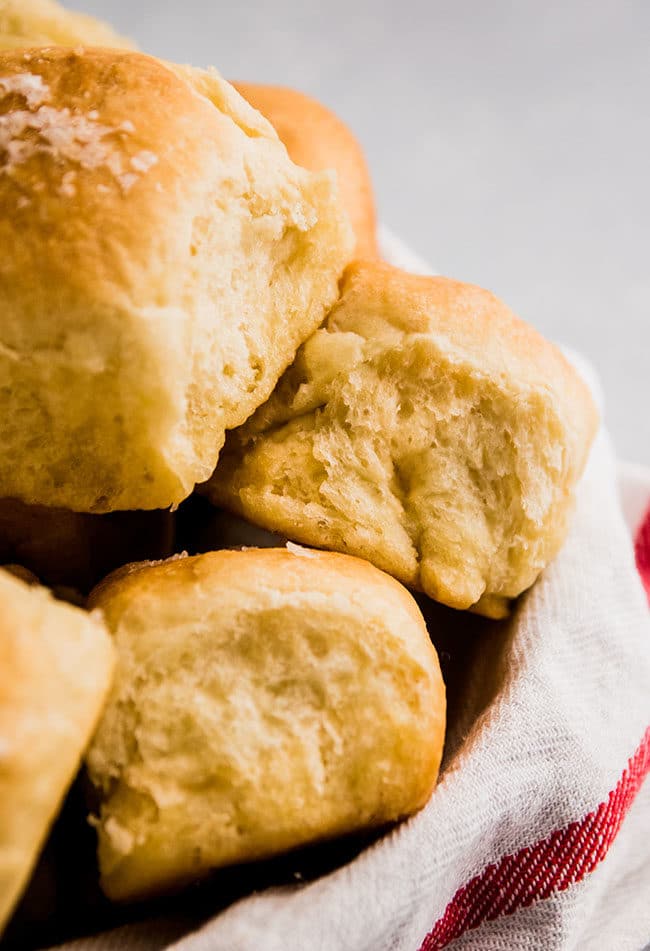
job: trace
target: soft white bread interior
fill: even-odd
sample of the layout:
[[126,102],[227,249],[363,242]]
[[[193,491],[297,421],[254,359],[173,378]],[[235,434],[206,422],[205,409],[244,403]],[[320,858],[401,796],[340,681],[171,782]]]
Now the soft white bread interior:
[[360,263],[347,270],[341,298],[322,327],[302,348],[269,401],[242,428],[231,434],[219,465],[206,490],[211,499],[263,527],[302,542],[358,555],[447,605],[499,617],[507,611],[508,601],[530,586],[561,545],[566,533],[573,489],[581,473],[598,421],[590,392],[562,354],[488,292],[444,278],[417,277],[378,263]]
[[390,822],[418,810],[428,800],[436,780],[444,740],[445,695],[437,657],[415,601],[396,581],[356,558],[295,548],[224,551],[125,569],[111,577],[91,595],[91,604],[102,609],[117,646],[118,664],[113,691],[87,758],[89,774],[100,795],[99,858],[103,889],[111,899],[133,899],[177,888],[220,866],[269,856],[302,844]]
[[53,0],[0,0],[0,48],[13,48],[54,45],[67,46],[90,45],[119,48],[132,48],[131,41],[119,35],[108,25],[90,16],[69,10]]
[[114,664],[114,646],[99,617],[54,600],[46,589],[28,584],[0,569],[0,931],[23,889],[48,831],[78,766],[107,695]]
[[355,258],[379,258],[376,212],[373,188],[368,167],[361,145],[353,133],[340,118],[323,104],[299,91],[283,87],[240,82],[235,82],[234,86],[254,108],[258,109],[273,125],[293,161],[297,164],[312,171],[336,170],[341,198],[352,223],[356,239]]
[[0,313],[0,440],[0,496],[79,511],[163,508],[179,502],[213,471],[226,429],[240,425],[269,394],[298,347],[320,323],[337,296],[337,282],[351,254],[354,239],[330,174],[312,174],[292,164],[271,125],[214,72],[167,65],[142,54],[107,50],[50,48],[0,52]]

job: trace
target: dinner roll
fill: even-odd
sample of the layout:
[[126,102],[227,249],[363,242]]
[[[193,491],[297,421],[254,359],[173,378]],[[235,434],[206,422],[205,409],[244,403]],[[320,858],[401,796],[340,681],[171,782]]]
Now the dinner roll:
[[24,566],[37,575],[47,586],[65,585],[86,593],[111,571],[128,562],[136,560],[167,557],[173,550],[175,516],[167,510],[140,512],[117,512],[104,515],[96,515],[40,506],[30,506],[13,499],[0,499],[0,562],[14,562]]
[[51,49],[0,52],[0,243],[4,251],[0,259],[0,439],[0,497],[80,511],[163,508],[177,503],[213,471],[226,429],[239,425],[266,399],[302,341],[322,322],[327,308],[336,300],[338,279],[350,255],[353,237],[329,173],[313,174],[292,165],[273,128],[215,73],[170,66],[142,54],[116,51]]
[[102,805],[97,822],[102,887],[112,899],[134,899],[177,888],[220,866],[263,858],[306,843],[391,822],[416,811],[427,801],[435,784],[443,745],[446,700],[437,657],[416,604],[402,586],[363,561],[344,556],[296,549],[222,551],[137,566],[116,573],[97,589],[90,602],[102,609],[116,642],[118,665],[113,691],[86,761]]
[[77,608],[55,601],[44,588],[31,586],[0,569],[0,931],[26,883],[49,828],[77,768],[104,701],[113,674],[113,644],[100,620]]
[[[234,86],[253,107],[258,110],[272,123],[294,163],[312,171],[334,169],[337,173],[342,203],[348,212],[356,237],[356,257],[378,257],[375,203],[367,164],[359,142],[348,127],[332,112],[319,102],[298,91],[282,87],[236,82]],[[67,10],[51,0],[0,0],[0,47],[53,44],[74,46],[79,44],[133,49],[134,45],[103,22]]]
[[253,107],[259,110],[273,125],[293,161],[297,164],[312,171],[334,169],[337,173],[341,198],[350,218],[356,237],[355,257],[379,258],[375,204],[371,180],[365,157],[357,139],[341,119],[319,102],[298,91],[282,87],[236,82],[235,87]]
[[7,48],[50,45],[73,46],[81,44],[120,48],[131,48],[131,42],[120,36],[108,25],[89,16],[68,10],[53,0],[0,0],[0,48]]
[[565,538],[574,485],[581,474],[598,420],[589,390],[557,349],[516,317],[489,292],[444,278],[417,277],[380,263],[358,263],[347,271],[340,300],[325,323],[306,343],[269,400],[242,428],[232,434],[207,491],[211,499],[261,526],[302,542],[362,556],[407,584],[454,608],[471,608],[495,618],[507,612],[508,601],[529,587]]

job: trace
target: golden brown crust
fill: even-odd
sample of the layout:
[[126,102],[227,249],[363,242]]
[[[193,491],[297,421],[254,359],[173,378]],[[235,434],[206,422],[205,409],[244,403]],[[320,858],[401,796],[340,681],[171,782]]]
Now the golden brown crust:
[[375,203],[368,166],[359,142],[342,120],[318,101],[296,90],[284,87],[240,82],[234,82],[235,88],[271,122],[295,163],[312,171],[334,169],[337,173],[341,198],[350,218],[357,240],[355,252],[356,257],[371,259],[379,257]]
[[48,49],[0,52],[0,243],[9,250],[0,260],[0,380],[0,434],[5,450],[0,470],[0,496],[93,513],[132,508],[163,508],[180,501],[213,470],[226,429],[241,423],[269,394],[300,343],[318,326],[337,294],[338,279],[350,256],[352,236],[328,175],[313,175],[292,164],[271,125],[214,72],[167,65],[143,54],[97,49]]
[[[342,202],[349,215],[357,238],[356,253],[357,257],[374,258],[379,256],[375,204],[367,163],[359,142],[342,120],[318,101],[296,90],[284,87],[241,82],[233,84],[245,99],[272,123],[295,163],[312,171],[334,169],[337,173]],[[132,42],[116,33],[102,21],[67,10],[51,0],[0,0],[0,48],[55,44],[65,46],[86,45],[133,49]]]
[[582,471],[599,420],[589,390],[558,349],[517,318],[489,292],[448,279],[415,276],[377,262],[357,262],[346,271],[340,298],[323,326],[303,346],[271,398],[228,441],[221,462],[205,490],[213,501],[265,528],[301,542],[362,556],[402,581],[451,606],[499,617],[507,612],[508,601],[530,586],[566,537],[574,487]]
[[98,616],[55,601],[44,588],[27,584],[0,570],[0,743],[2,762],[0,773],[0,932],[26,881],[45,837],[77,768],[99,715],[110,684],[114,661],[113,644]]
[[325,597],[340,593],[342,579],[371,597],[370,591],[379,592],[383,601],[390,604],[393,608],[409,615],[415,625],[424,630],[422,615],[413,597],[403,585],[365,560],[340,553],[307,548],[289,543],[286,548],[248,548],[244,550],[220,550],[193,556],[182,554],[158,561],[142,561],[125,565],[112,572],[95,587],[88,597],[88,609],[104,610],[109,602],[119,598],[138,588],[144,578],[162,585],[172,580],[182,588],[199,577],[218,576],[220,585],[227,589],[236,588],[242,570],[258,577],[260,585],[275,586],[287,593],[304,593],[316,590]]
[[103,890],[114,899],[131,899],[175,889],[221,865],[266,857],[306,843],[394,821],[420,808],[429,798],[437,776],[444,741],[445,693],[437,658],[422,617],[410,595],[392,579],[358,559],[294,547],[287,549],[224,551],[133,566],[116,573],[92,593],[91,603],[101,609],[115,638],[119,661],[113,694],[88,756],[89,773],[103,803],[97,823]]

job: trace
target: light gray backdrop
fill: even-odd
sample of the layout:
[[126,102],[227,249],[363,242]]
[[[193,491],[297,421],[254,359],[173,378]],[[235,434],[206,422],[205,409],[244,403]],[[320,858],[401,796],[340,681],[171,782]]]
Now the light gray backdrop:
[[320,98],[349,123],[367,150],[382,219],[443,273],[491,288],[544,333],[583,351],[596,365],[605,385],[608,420],[621,456],[650,464],[650,185],[650,2],[643,0],[269,0],[66,0],[69,5],[109,19],[151,53],[198,65],[215,64],[227,77],[292,85]]

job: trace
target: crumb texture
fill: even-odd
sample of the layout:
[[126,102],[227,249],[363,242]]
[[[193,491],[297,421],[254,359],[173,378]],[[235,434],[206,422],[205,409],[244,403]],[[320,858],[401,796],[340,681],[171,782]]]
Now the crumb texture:
[[234,83],[239,92],[271,122],[295,163],[312,171],[334,169],[337,173],[341,197],[353,227],[356,240],[354,258],[379,258],[375,202],[369,170],[360,144],[352,132],[341,119],[319,102],[300,92],[288,88],[247,83]]
[[176,888],[222,865],[265,857],[305,843],[392,821],[419,809],[429,797],[437,775],[444,735],[445,699],[437,658],[414,601],[396,582],[365,563],[341,555],[272,549],[216,553],[134,568],[107,581],[94,597],[114,634],[119,658],[114,690],[88,756],[88,770],[103,802],[97,822],[103,888],[111,898],[134,898]]
[[226,430],[240,425],[269,395],[301,343],[317,328],[338,295],[338,280],[351,254],[353,237],[329,174],[312,174],[293,165],[271,126],[216,73],[169,65],[137,53],[101,49],[50,49],[0,52],[0,242],[7,251],[0,260],[0,436],[4,448],[0,469],[0,496],[82,512],[162,508],[178,503],[213,472]]
[[492,615],[503,615],[509,600],[530,586],[564,540],[574,484],[581,473],[596,424],[596,414],[588,391],[558,351],[520,321],[488,292],[442,278],[412,277],[386,265],[362,264],[349,268],[340,300],[323,326],[305,343],[269,401],[240,429],[230,435],[220,464],[206,490],[212,499],[268,529],[278,531],[297,541],[362,556],[406,583],[455,608],[471,608]]

